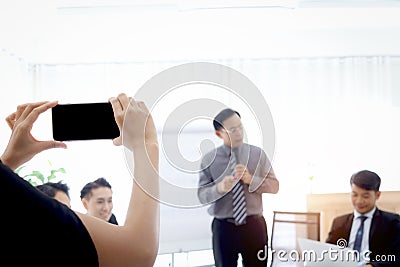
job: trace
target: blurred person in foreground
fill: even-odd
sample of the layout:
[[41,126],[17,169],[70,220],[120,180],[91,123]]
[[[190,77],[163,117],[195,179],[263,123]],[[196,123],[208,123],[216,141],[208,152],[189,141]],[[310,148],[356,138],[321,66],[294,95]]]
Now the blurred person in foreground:
[[[32,103],[18,106],[17,111],[8,116],[6,120],[12,131],[8,145],[0,158],[0,197],[2,202],[7,202],[2,213],[12,220],[1,220],[0,234],[6,246],[2,250],[2,261],[16,266],[153,266],[158,252],[159,234],[159,175],[158,171],[159,151],[154,122],[145,104],[130,98],[125,93],[109,99],[112,105],[115,119],[120,130],[120,136],[112,140],[115,145],[123,145],[133,153],[134,162],[129,163],[134,166],[131,195],[124,225],[117,226],[70,209],[62,203],[50,199],[14,172],[17,167],[25,163],[44,150],[55,148],[67,148],[65,143],[52,140],[42,141],[35,139],[30,132],[39,115],[57,105],[57,101]],[[46,253],[46,261],[40,256]],[[19,199],[11,202],[10,199]]]

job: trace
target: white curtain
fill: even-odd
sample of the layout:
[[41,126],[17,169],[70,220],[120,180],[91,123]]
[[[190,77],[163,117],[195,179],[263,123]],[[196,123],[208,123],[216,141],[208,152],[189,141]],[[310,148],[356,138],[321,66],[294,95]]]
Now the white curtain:
[[[278,173],[282,173],[282,179],[294,180],[305,179],[313,174],[316,184],[319,180],[347,179],[351,173],[361,167],[374,169],[393,182],[396,168],[392,162],[378,158],[383,153],[392,152],[397,143],[392,136],[396,128],[391,122],[396,118],[398,110],[396,103],[395,73],[400,62],[396,57],[370,57],[257,59],[213,60],[217,62],[232,67],[245,75],[256,84],[268,103],[273,114],[276,130],[276,156],[275,163]],[[145,62],[72,65],[40,65],[36,74],[35,95],[42,99],[52,98],[65,102],[103,101],[122,91],[134,94],[142,84],[162,70],[187,62]],[[322,186],[318,191],[336,190],[339,188]],[[234,102],[231,95],[226,98],[228,105]],[[390,189],[396,184],[382,183]],[[176,106],[180,105],[182,101],[177,97]],[[295,170],[302,169],[302,174]]]
[[0,101],[1,105],[0,112],[0,146],[3,150],[8,142],[10,131],[5,121],[6,116],[7,116],[16,110],[17,105],[33,100],[32,73],[33,69],[24,59],[5,49],[0,49],[0,84],[1,96]]

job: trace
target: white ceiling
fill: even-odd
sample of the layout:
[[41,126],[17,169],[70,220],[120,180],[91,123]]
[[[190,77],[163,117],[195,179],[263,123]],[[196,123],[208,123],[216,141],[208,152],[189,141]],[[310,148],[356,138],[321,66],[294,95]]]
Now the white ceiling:
[[56,7],[61,9],[72,8],[117,7],[145,7],[158,8],[163,7],[176,8],[181,10],[196,9],[234,8],[264,7],[265,8],[274,7],[293,8],[316,7],[394,7],[400,4],[399,0],[200,0],[202,1],[196,0],[56,0]]
[[14,0],[0,3],[0,48],[16,55],[31,63],[70,63],[157,60],[202,59],[236,57],[284,57],[307,56],[383,55],[400,55],[400,8],[399,1],[326,0],[322,1],[239,1],[247,5],[238,9],[238,1],[201,1],[125,0],[83,0],[79,1],[73,0]]

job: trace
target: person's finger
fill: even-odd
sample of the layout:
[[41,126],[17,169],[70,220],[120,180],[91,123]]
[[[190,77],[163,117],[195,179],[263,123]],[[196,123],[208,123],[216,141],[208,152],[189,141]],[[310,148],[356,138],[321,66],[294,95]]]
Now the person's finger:
[[125,93],[120,93],[122,94],[119,94],[117,98],[118,100],[121,104],[123,108],[124,111],[128,106],[130,101],[128,97]]
[[114,113],[118,114],[119,113],[123,111],[123,108],[121,104],[117,98],[113,97],[109,99],[109,101],[111,104],[114,111]]
[[[117,98],[115,97],[113,97],[109,99],[110,104],[111,103],[114,115],[114,118],[117,124],[120,131],[120,136],[121,134],[121,130],[123,126],[124,110],[121,104]],[[118,145],[116,142],[115,144],[113,139],[113,141],[114,145]]]
[[239,165],[236,165],[234,169],[235,169],[236,172],[243,172],[243,167]]
[[[41,102],[44,104],[37,103],[33,105],[28,106],[21,116],[22,119],[25,115],[26,117],[26,122],[30,125],[34,125],[32,124],[36,121],[40,114],[57,105],[58,103],[57,101],[54,101],[50,102]],[[28,114],[28,110],[31,109],[31,110]]]
[[16,117],[15,119],[16,121],[23,120],[32,112],[32,110],[47,103],[50,103],[47,101],[40,101],[42,102],[30,103],[29,103],[18,106],[17,111]]
[[129,100],[129,104],[131,107],[132,108],[135,110],[136,110],[140,107],[138,105],[138,101],[137,101],[132,97],[130,97]]
[[26,108],[28,104],[24,104],[22,105],[18,105],[17,107],[17,111],[15,112],[16,116],[15,117],[15,121],[17,121],[20,117],[22,113],[23,113]]
[[236,173],[235,175],[229,175],[228,177],[228,181],[232,183],[233,182],[237,179],[236,177]]
[[269,178],[276,179],[276,177],[274,173],[273,172],[269,172],[267,176]]
[[155,127],[153,118],[148,108],[144,102],[142,101],[137,101],[137,104],[140,109],[144,111],[145,114],[147,114],[147,118],[146,125],[151,125],[149,126]]
[[11,130],[14,128],[15,120],[16,116],[16,112],[13,113],[6,117],[6,121]]
[[144,111],[147,113],[149,113],[149,111],[146,105],[143,101],[136,101],[138,107],[139,107]]

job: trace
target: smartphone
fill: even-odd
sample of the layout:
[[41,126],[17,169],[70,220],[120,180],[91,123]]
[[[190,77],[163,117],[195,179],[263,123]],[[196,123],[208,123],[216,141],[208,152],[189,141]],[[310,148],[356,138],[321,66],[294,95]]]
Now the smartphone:
[[59,104],[52,108],[52,131],[54,140],[61,141],[86,140],[105,139],[114,139],[120,135],[119,129],[115,121],[112,107],[110,102],[106,102],[102,103],[92,103],[70,104]]

